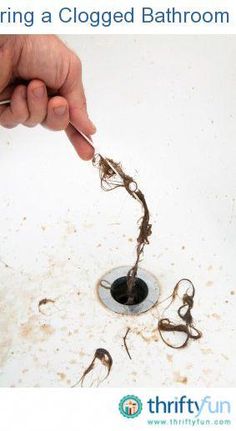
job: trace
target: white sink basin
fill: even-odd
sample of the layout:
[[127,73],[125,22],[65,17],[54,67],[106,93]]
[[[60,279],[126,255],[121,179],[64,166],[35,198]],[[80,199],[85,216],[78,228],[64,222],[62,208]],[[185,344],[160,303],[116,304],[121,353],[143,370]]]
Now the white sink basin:
[[[135,177],[149,204],[153,225],[153,234],[150,245],[146,247],[142,267],[155,274],[161,284],[161,300],[169,295],[179,279],[186,277],[192,280],[197,290],[193,314],[196,326],[203,331],[203,338],[190,342],[187,348],[177,351],[164,345],[157,332],[157,308],[138,316],[119,316],[101,305],[96,294],[96,283],[101,276],[112,268],[132,264],[135,256],[135,240],[137,236],[137,220],[141,215],[139,205],[121,189],[106,193],[100,190],[98,171],[92,165],[81,161],[63,135],[38,128],[31,130],[22,127],[9,131],[0,128],[0,386],[73,386],[91,362],[96,348],[103,348],[109,351],[113,359],[112,371],[101,386],[233,386],[235,345],[233,341],[235,317],[236,181],[235,169],[236,151],[235,140],[236,130],[235,37],[147,36],[72,37],[67,35],[66,40],[81,56],[84,66],[84,79],[91,116],[98,128],[97,142],[103,154],[122,162],[126,171]],[[56,306],[45,316],[38,311],[38,302],[44,298],[56,299]],[[132,329],[127,338],[132,361],[128,356],[122,341],[128,326]]]

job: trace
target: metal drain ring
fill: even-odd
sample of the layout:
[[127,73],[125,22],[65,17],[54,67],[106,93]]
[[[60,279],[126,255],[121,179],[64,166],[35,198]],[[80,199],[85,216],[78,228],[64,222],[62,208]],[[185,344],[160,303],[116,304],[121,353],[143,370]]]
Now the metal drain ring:
[[101,301],[107,308],[116,313],[130,315],[135,315],[143,313],[152,308],[157,302],[159,297],[160,291],[158,280],[150,273],[144,269],[140,268],[138,270],[137,277],[143,280],[146,284],[148,288],[148,294],[146,298],[140,303],[135,305],[127,305],[121,304],[114,299],[111,294],[111,290],[103,284],[99,283],[103,280],[112,285],[114,281],[121,277],[126,276],[130,268],[131,267],[126,266],[122,266],[111,270],[104,275],[100,280],[98,284],[98,296]]

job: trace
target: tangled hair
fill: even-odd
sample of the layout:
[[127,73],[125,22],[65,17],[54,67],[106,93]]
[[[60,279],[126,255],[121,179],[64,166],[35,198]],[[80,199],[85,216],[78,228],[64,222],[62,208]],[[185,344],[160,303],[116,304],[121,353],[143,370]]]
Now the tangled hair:
[[85,379],[88,374],[91,373],[95,366],[95,363],[97,359],[98,359],[105,368],[107,371],[105,375],[106,376],[101,379],[100,378],[99,384],[100,384],[105,380],[106,380],[110,373],[112,367],[113,361],[113,360],[110,354],[107,350],[102,348],[98,348],[95,352],[94,356],[92,361],[88,367],[84,372],[82,376],[79,381],[71,387],[75,387],[79,385],[79,383],[82,388]]
[[111,159],[102,157],[100,154],[96,154],[93,160],[93,165],[99,169],[99,172],[101,184],[101,188],[105,191],[110,191],[120,187],[125,188],[130,195],[141,204],[143,211],[143,215],[139,222],[139,234],[137,239],[136,254],[136,259],[134,264],[130,270],[128,271],[127,278],[128,298],[127,305],[132,305],[134,302],[134,287],[137,274],[138,268],[142,254],[143,254],[145,245],[149,244],[149,238],[152,233],[152,226],[150,223],[150,216],[149,211],[144,194],[140,191],[136,182],[132,177],[124,173],[123,169],[120,163],[116,163]]
[[[199,330],[194,327],[191,311],[194,305],[195,288],[192,282],[188,279],[181,279],[176,285],[172,293],[169,297],[164,300],[170,299],[170,302],[164,310],[164,314],[173,303],[178,295],[180,286],[183,282],[187,282],[189,285],[185,291],[182,297],[182,305],[178,308],[177,313],[178,317],[183,321],[183,323],[177,324],[173,322],[168,318],[164,317],[159,320],[158,325],[158,329],[161,337],[164,343],[170,347],[176,349],[184,348],[188,343],[189,339],[197,339],[201,338],[202,334]],[[178,332],[186,334],[186,338],[182,344],[176,346],[168,342],[164,337],[163,332]]]

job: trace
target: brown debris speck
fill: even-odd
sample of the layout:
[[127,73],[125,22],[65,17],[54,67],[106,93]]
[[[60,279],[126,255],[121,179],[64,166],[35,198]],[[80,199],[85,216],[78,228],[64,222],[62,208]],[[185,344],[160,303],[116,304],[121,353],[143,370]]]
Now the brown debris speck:
[[54,329],[51,325],[47,324],[42,324],[44,325],[40,325],[42,326],[40,327],[43,332],[48,335],[50,335],[54,333]]
[[215,313],[214,314],[213,312],[212,317],[218,320],[222,319],[221,318],[221,316],[219,314]]
[[173,362],[173,355],[167,354],[166,357],[167,357],[167,361],[171,363]]
[[66,379],[66,375],[62,372],[57,372],[57,374],[60,379],[61,380],[65,380]]
[[180,374],[181,373],[177,372],[175,373],[174,374],[175,380],[177,383],[186,384],[188,383],[188,378],[185,376],[180,375]]

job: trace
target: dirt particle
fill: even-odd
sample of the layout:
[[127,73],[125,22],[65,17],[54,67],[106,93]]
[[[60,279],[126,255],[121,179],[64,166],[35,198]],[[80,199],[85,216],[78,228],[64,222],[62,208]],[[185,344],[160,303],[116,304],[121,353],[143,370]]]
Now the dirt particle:
[[61,379],[59,380],[65,380],[66,379],[66,375],[62,372],[57,372],[57,376]]
[[188,383],[188,378],[185,376],[180,375],[180,373],[179,372],[175,372],[174,375],[175,380],[177,383],[186,384]]
[[40,325],[42,326],[40,327],[43,332],[48,335],[50,335],[54,332],[54,328],[52,326],[48,324],[42,324],[44,325]]
[[155,342],[159,341],[158,332],[158,331],[155,327],[155,329],[145,332],[145,333],[141,331],[137,333],[139,334],[144,341],[149,343],[154,342]]
[[215,313],[214,314],[213,312],[212,317],[218,320],[222,319],[221,318],[221,316],[219,314]]
[[185,368],[189,370],[193,368],[193,366],[190,362],[189,364],[187,364]]
[[21,325],[21,336],[27,338],[32,332],[32,328],[28,323],[24,323],[26,324]]
[[173,355],[167,354],[166,357],[167,357],[167,361],[171,363],[173,362]]
[[[77,232],[76,226],[72,223],[71,222],[66,220],[64,223],[65,223],[65,234],[71,235]],[[86,227],[85,225],[84,227]]]
[[203,348],[200,350],[204,353],[202,354],[209,354],[213,353],[211,349],[209,348]]
[[235,295],[235,291],[232,290],[230,293],[231,295]]
[[221,354],[222,356],[225,360],[229,360],[229,357],[224,354]]
[[213,282],[212,281],[208,281],[206,284],[207,287],[211,287],[213,284]]

